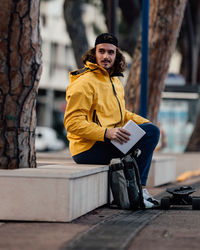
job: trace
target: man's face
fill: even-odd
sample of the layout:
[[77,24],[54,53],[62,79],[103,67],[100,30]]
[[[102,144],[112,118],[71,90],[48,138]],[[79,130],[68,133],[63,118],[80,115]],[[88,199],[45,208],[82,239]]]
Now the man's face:
[[116,46],[112,44],[107,43],[104,43],[96,45],[96,60],[97,64],[101,66],[102,67],[107,70],[111,68],[113,65],[115,61],[116,57]]

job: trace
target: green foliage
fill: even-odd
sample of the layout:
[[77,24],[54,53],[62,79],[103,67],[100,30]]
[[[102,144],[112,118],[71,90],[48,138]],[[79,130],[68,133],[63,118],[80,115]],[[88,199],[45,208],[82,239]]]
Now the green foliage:
[[121,21],[119,23],[118,30],[119,28],[119,33],[122,34],[128,34],[130,31],[129,27],[127,25],[122,18]]
[[100,30],[100,29],[94,22],[93,24],[93,28],[95,35],[97,35],[103,32],[104,31]]
[[102,5],[101,1],[97,0],[83,0],[83,3],[85,3],[93,5],[97,7],[100,7]]

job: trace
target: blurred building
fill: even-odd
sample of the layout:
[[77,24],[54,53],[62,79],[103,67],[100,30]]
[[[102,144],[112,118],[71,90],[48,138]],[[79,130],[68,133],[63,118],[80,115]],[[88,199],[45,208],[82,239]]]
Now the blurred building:
[[62,17],[62,8],[63,0],[41,1],[40,15],[41,17],[40,24],[40,28],[42,40],[42,53],[43,69],[39,85],[37,105],[37,126],[43,126],[50,127],[55,129],[61,138],[64,134],[64,129],[61,125],[63,120],[63,114],[65,106],[65,93],[68,82],[67,75],[70,70],[75,67],[75,63],[73,53],[70,46],[70,40],[66,31],[65,25],[64,21]]
[[[68,75],[69,71],[76,70],[76,64],[71,46],[71,41],[67,32],[65,22],[63,16],[63,8],[64,0],[51,0],[49,1],[41,1],[40,14],[41,18],[40,23],[40,28],[42,40],[42,53],[43,69],[39,85],[39,88],[37,104],[37,126],[44,126],[54,128],[57,132],[59,137],[65,137],[66,133],[63,124],[63,117],[66,104],[65,99],[65,94],[67,86],[69,82]],[[102,31],[106,29],[103,16],[99,13],[98,9],[91,5],[85,4],[83,6],[83,18],[87,28],[86,29],[89,45],[92,46],[96,35],[94,33],[94,25],[99,26]]]

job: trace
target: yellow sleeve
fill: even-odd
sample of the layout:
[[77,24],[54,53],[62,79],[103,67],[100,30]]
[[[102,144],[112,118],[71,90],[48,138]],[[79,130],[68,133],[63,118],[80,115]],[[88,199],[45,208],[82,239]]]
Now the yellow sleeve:
[[67,106],[65,112],[64,121],[64,125],[67,131],[73,134],[89,140],[102,141],[104,141],[104,136],[106,128],[104,128],[91,121],[89,121],[88,117],[91,116],[90,111],[91,113],[91,109],[93,102],[93,95],[92,90],[89,89],[89,86],[84,87],[76,86],[76,89],[71,90],[67,91],[66,97],[67,101]]
[[124,124],[126,124],[129,120],[133,120],[136,124],[141,124],[150,122],[148,119],[144,118],[143,117],[131,112],[127,110],[125,110]]

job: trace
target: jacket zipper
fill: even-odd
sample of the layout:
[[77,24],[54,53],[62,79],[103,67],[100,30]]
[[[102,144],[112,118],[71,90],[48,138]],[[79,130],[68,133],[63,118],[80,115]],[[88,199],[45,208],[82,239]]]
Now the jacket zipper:
[[119,123],[122,123],[122,112],[120,103],[118,98],[117,95],[113,82],[110,76],[110,79],[112,86],[114,94],[115,97],[118,103],[120,112],[121,119]]

